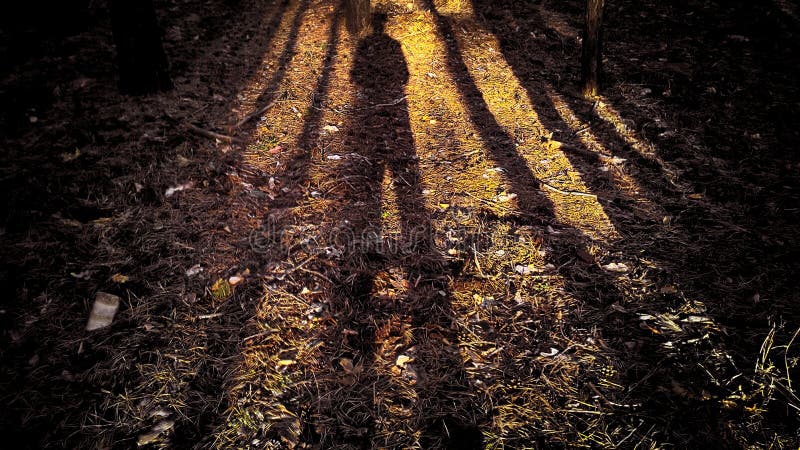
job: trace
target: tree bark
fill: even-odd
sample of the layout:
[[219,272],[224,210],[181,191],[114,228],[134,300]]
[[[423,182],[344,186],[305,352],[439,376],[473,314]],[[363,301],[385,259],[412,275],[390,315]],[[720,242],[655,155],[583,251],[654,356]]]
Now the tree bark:
[[363,36],[369,28],[369,26],[371,19],[371,11],[370,0],[345,0],[345,12],[346,24],[349,32],[356,36]]
[[171,89],[172,85],[168,70],[168,63],[162,44],[161,31],[157,22],[153,0],[111,0],[110,5],[114,40],[117,52],[120,90],[124,93],[134,95],[146,94]]
[[582,43],[581,72],[582,88],[584,97],[589,98],[593,98],[597,96],[602,82],[602,27],[604,4],[604,0],[587,0]]

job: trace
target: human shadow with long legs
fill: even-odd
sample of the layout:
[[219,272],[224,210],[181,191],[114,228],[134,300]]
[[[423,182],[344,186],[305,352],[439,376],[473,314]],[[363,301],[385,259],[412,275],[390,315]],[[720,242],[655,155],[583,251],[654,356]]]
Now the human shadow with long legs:
[[[481,448],[481,434],[477,426],[481,412],[471,410],[469,385],[458,350],[458,337],[452,326],[453,320],[445,263],[435,246],[431,230],[431,220],[423,198],[421,179],[405,98],[405,87],[409,74],[400,44],[383,32],[386,15],[377,12],[373,17],[373,31],[358,43],[350,78],[358,90],[355,112],[343,144],[354,151],[341,161],[339,175],[347,186],[342,193],[340,244],[344,244],[345,252],[341,259],[340,276],[333,290],[330,308],[337,320],[328,338],[339,343],[331,358],[339,362],[342,379],[349,393],[347,401],[320,405],[321,414],[316,418],[327,445],[358,443],[365,448]],[[389,211],[396,211],[399,234],[398,239],[384,239],[382,230]],[[384,287],[389,282],[398,287],[398,295],[388,295]],[[390,202],[385,212],[381,206]]]

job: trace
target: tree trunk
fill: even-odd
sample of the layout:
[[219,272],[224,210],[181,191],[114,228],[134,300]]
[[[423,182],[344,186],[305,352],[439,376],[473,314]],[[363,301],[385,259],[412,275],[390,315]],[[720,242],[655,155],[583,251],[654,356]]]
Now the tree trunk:
[[345,0],[345,12],[346,24],[349,32],[356,36],[362,36],[368,30],[371,19],[371,13],[370,0]]
[[582,76],[582,88],[584,97],[589,98],[596,97],[599,91],[602,80],[602,24],[603,18],[604,0],[587,0],[584,29],[583,31],[582,48],[581,68]]
[[171,89],[172,85],[168,71],[168,62],[162,46],[161,31],[158,27],[153,0],[111,0],[110,5],[114,40],[117,52],[117,59],[119,71],[119,85],[122,92],[127,94],[138,95]]

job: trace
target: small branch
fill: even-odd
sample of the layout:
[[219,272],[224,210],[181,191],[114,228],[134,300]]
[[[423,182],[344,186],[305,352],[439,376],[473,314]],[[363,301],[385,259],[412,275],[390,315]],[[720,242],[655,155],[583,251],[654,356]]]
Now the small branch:
[[186,126],[190,132],[205,137],[216,140],[221,142],[230,143],[234,143],[243,144],[244,142],[242,139],[207,130],[198,127],[192,124],[187,124]]
[[298,269],[301,271],[309,274],[314,275],[331,284],[335,284],[331,279],[319,272],[314,270],[303,268],[302,267]]
[[546,183],[540,181],[541,186],[548,189],[563,195],[570,195],[586,197],[597,199],[597,195],[578,191],[567,191],[561,190]]
[[[553,140],[547,141],[547,146],[552,149],[579,154],[588,157],[598,159],[602,161],[614,163],[614,158],[609,156],[586,149],[561,142]],[[580,131],[588,130],[588,128]]]
[[611,405],[611,402],[608,400],[606,398],[596,387],[593,383],[589,382],[588,385],[590,388],[598,397],[601,400],[607,405]]
[[490,278],[486,276],[483,272],[478,259],[476,247],[474,243],[472,245],[472,251],[475,264],[479,274],[480,278],[485,279]]
[[270,329],[263,332],[248,336],[243,339],[243,343],[254,339],[272,334],[278,332],[274,329]]
[[202,320],[205,319],[211,319],[223,316],[223,313],[211,313],[213,314],[208,314],[198,315],[197,318]]
[[239,129],[248,122],[253,119],[262,115],[267,111],[276,105],[278,100],[276,99],[271,102],[265,106],[257,110],[246,116],[242,119],[235,125],[235,129]]
[[374,104],[369,106],[358,108],[354,108],[350,111],[357,111],[373,109],[383,107],[395,106],[401,103],[407,99],[407,96],[403,96],[398,98],[393,101],[388,103]]
[[789,364],[788,359],[789,350],[795,340],[800,332],[800,328],[797,329],[789,342],[786,346],[784,353],[784,359],[786,374],[786,378],[789,390],[792,391],[792,380],[791,380]]

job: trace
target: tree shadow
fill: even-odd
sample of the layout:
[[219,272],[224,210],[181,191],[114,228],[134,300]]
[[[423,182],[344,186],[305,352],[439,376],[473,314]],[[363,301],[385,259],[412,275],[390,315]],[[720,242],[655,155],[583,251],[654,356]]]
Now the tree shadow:
[[[684,397],[677,393],[660,389],[675,379],[698,381],[697,387],[721,394],[705,377],[702,366],[680,366],[681,375],[671,374],[660,366],[666,361],[675,362],[675,354],[663,350],[664,338],[643,330],[635,317],[614,314],[613,304],[646,311],[649,306],[632,302],[630,281],[622,281],[618,275],[600,268],[597,262],[583,261],[574,251],[590,244],[591,239],[578,233],[552,238],[553,253],[550,259],[559,269],[569,291],[589,315],[606,319],[605,323],[593,324],[603,330],[603,336],[618,354],[626,354],[627,365],[621,378],[636,387],[623,395],[625,405],[607,406],[607,415],[620,423],[627,423],[635,417],[651,420],[662,415],[661,423],[681,435],[699,427],[705,431],[695,441],[720,442],[725,432],[720,422],[709,423],[709,417],[714,417],[713,407],[709,403]],[[552,205],[539,191],[541,184],[528,169],[525,159],[518,154],[511,139],[494,118],[464,62],[449,19],[440,16],[431,0],[424,3],[433,14],[439,33],[446,42],[448,68],[459,89],[472,121],[486,144],[488,157],[505,169],[512,188],[520,197],[519,208],[545,223],[556,221]],[[615,189],[614,180],[596,167],[599,161],[588,148],[578,146],[578,155],[564,151],[570,163],[582,173],[584,182],[596,192],[612,190],[618,200],[602,205],[612,224],[621,235],[654,228],[664,225],[653,220],[641,224],[642,218],[623,213],[624,209],[635,201]],[[502,50],[516,77],[526,90],[543,126],[550,130],[570,130],[539,82],[537,74],[528,71],[531,55],[508,47],[511,37],[498,32]],[[672,192],[670,185],[655,167],[648,165],[646,186],[657,186],[661,191]],[[625,259],[635,260],[646,249],[614,244],[610,248]],[[669,251],[679,251],[683,243],[678,241],[659,243]],[[493,5],[475,2],[476,14],[492,9]],[[509,29],[521,36],[529,36],[504,21],[502,29]],[[677,307],[681,302],[680,297],[666,298],[665,304]],[[650,270],[659,282],[664,282],[656,265]],[[630,151],[623,153],[637,163],[641,158]],[[631,352],[627,344],[635,344],[636,352]],[[649,296],[664,300],[660,294],[653,293]],[[668,412],[664,412],[664,404],[672,405]]]
[[[691,161],[693,150],[688,150],[686,155],[666,154],[662,147],[655,146],[653,158],[645,157],[632,148],[632,143],[591,105],[568,93],[562,97],[569,109],[591,128],[603,147],[629,160],[626,170],[641,188],[639,195],[666,213],[669,224],[658,223],[659,217],[649,217],[633,214],[637,200],[615,188],[610,172],[600,172],[597,167],[598,160],[576,139],[576,132],[564,122],[551,96],[540,93],[549,84],[545,75],[530,64],[531,54],[541,57],[554,67],[547,68],[552,72],[562,73],[571,69],[557,55],[529,37],[543,34],[547,26],[537,7],[521,7],[530,19],[515,23],[516,29],[495,13],[498,5],[476,2],[476,8],[500,42],[504,56],[527,91],[543,124],[550,130],[561,130],[559,138],[579,147],[580,152],[564,152],[574,165],[588,175],[587,182],[595,192],[611,192],[612,202],[605,208],[616,229],[629,237],[660,230],[677,235],[703,236],[704,246],[687,246],[683,239],[659,239],[633,252],[645,251],[661,265],[678,269],[673,275],[689,290],[715,296],[711,299],[719,303],[732,293],[730,283],[720,282],[726,278],[753,280],[760,277],[762,269],[747,256],[759,252],[763,261],[780,266],[792,259],[779,245],[769,252],[762,252],[763,243],[749,230],[733,224],[745,224],[750,221],[739,212],[739,205],[731,204],[731,194],[741,202],[753,203],[753,208],[764,214],[765,195],[748,194],[733,185],[741,182],[741,175],[706,164],[680,165],[680,187],[671,180],[675,174],[666,175],[663,161],[672,166],[682,158]],[[719,317],[722,324],[746,326],[752,313],[765,318],[770,312],[765,304],[736,309],[735,317],[730,317],[730,309]],[[610,102],[621,108],[619,120],[624,122],[628,116],[641,124],[654,123],[649,113],[616,97]],[[689,17],[698,23],[711,23],[713,12],[690,3],[673,6],[675,15]],[[753,11],[742,5],[736,5],[730,14],[736,17],[749,10],[760,21],[781,21],[780,15]],[[720,31],[695,31],[705,27],[688,25],[672,30],[673,25],[666,28],[686,36],[720,33]],[[701,192],[719,202],[717,207],[685,197],[692,192]],[[742,251],[733,251],[726,243],[734,233],[742,244]],[[650,35],[638,27],[652,27],[653,23],[632,21],[632,27],[645,35]],[[673,83],[677,96],[703,96],[700,92],[681,92]],[[629,73],[629,82],[638,84],[640,75]],[[721,63],[704,60],[698,56],[701,65]],[[708,270],[708,261],[714,261],[715,272]],[[770,76],[758,69],[759,80]],[[713,116],[723,118],[726,114],[718,110]],[[757,288],[751,287],[746,289],[749,296]],[[755,52],[765,58],[769,51]],[[765,166],[782,164],[777,158],[777,164],[766,162]],[[771,290],[772,286],[762,285],[762,289]],[[677,261],[675,255],[681,255],[682,261]],[[577,48],[571,54],[577,58]],[[784,175],[775,180],[787,180]],[[712,111],[718,106],[708,105]],[[719,154],[724,159],[732,156]],[[734,27],[727,21],[725,27]],[[780,173],[783,167],[774,169]]]
[[[284,47],[276,61],[277,69],[273,72],[271,77],[264,85],[264,89],[255,102],[251,113],[258,111],[272,102],[278,100],[278,88],[286,76],[286,72],[291,62],[296,54],[297,41],[304,16],[309,9],[310,4],[310,0],[300,0],[291,23]],[[248,136],[252,136],[257,128],[258,123],[255,119],[245,123],[239,131]],[[280,24],[280,18],[276,17],[275,25]],[[277,29],[277,26],[269,28],[272,30]],[[288,4],[287,0],[282,4]]]
[[[729,227],[724,234],[708,230],[718,228],[710,209],[686,200],[685,181],[694,186],[697,181],[690,178],[681,180],[684,184],[678,187],[666,172],[658,150],[653,160],[639,153],[626,138],[604,120],[593,106],[568,93],[562,98],[567,107],[592,128],[603,128],[604,133],[595,133],[603,147],[628,160],[626,173],[639,185],[637,195],[630,195],[618,188],[611,171],[600,171],[601,160],[577,138],[577,130],[567,124],[554,100],[555,90],[547,79],[549,75],[570,70],[562,57],[535,38],[549,31],[538,6],[497,4],[479,0],[474,2],[476,15],[497,38],[503,55],[527,93],[539,119],[546,129],[560,134],[555,137],[577,150],[565,149],[564,153],[592,191],[610,199],[603,206],[614,227],[624,237],[611,248],[628,258],[652,261],[648,275],[661,285],[673,283],[681,287],[680,295],[698,297],[708,302],[710,315],[716,323],[731,326],[742,326],[728,316],[726,297],[730,292],[715,289],[720,275],[713,269],[731,268],[742,263],[731,259],[728,240],[737,227]],[[637,388],[625,397],[643,406],[637,415],[643,418],[662,416],[668,430],[694,444],[724,442],[731,437],[724,422],[731,417],[720,417],[713,403],[664,390],[661,386],[679,380],[717,396],[726,396],[726,389],[707,376],[703,361],[680,362],[671,351],[663,348],[664,336],[642,333],[636,323],[628,320],[624,327],[606,328],[605,334],[618,344],[634,342],[645,343],[635,354],[626,353],[634,362],[624,377]],[[652,293],[653,306],[631,302],[628,307],[653,312],[678,310],[686,300],[672,294]],[[745,316],[755,313],[766,318],[766,306],[752,304],[733,307]],[[669,222],[662,222],[658,215],[637,213],[637,204],[643,200],[653,205],[652,212],[664,211]],[[739,373],[735,365],[715,369],[725,377]],[[742,349],[729,345],[739,338],[720,335],[722,348]],[[685,236],[702,236],[703,245],[688,245]],[[502,10],[516,12],[526,19],[514,20],[497,12]],[[751,360],[754,353],[734,354],[740,364]],[[608,277],[597,290],[613,289],[615,281]],[[591,298],[579,289],[574,292],[590,305]],[[579,50],[576,45],[572,50],[572,61],[578,61]],[[758,274],[750,271],[737,274],[751,279]],[[621,113],[632,112],[637,109],[629,104]],[[537,66],[533,60],[543,60],[548,67]],[[639,112],[634,117],[641,122],[644,112]],[[657,363],[658,370],[651,371],[652,363]],[[704,433],[691,433],[702,428]],[[624,306],[624,296],[619,298]]]
[[[227,404],[219,395],[229,376],[232,357],[240,353],[238,342],[242,331],[240,314],[251,315],[256,303],[243,299],[259,296],[247,287],[236,293],[236,300],[222,308],[231,318],[214,327],[190,322],[204,306],[188,304],[185,300],[191,291],[203,292],[202,281],[184,279],[184,270],[169,262],[197,259],[193,251],[177,251],[161,244],[149,248],[141,239],[152,239],[139,225],[158,223],[158,212],[179,207],[181,199],[163,197],[164,183],[173,183],[176,176],[207,180],[212,196],[229,192],[227,176],[219,167],[234,162],[236,155],[221,156],[217,149],[187,154],[192,162],[177,175],[172,159],[190,144],[207,149],[207,141],[195,141],[169,129],[173,122],[161,123],[162,117],[147,116],[154,110],[179,110],[182,119],[194,120],[200,115],[211,123],[226,120],[232,104],[204,98],[200,113],[164,106],[175,92],[134,100],[103,92],[103,83],[113,84],[114,68],[101,62],[85,60],[87,49],[66,50],[74,60],[61,66],[94,77],[86,89],[70,86],[72,74],[53,76],[42,85],[59,82],[61,101],[74,101],[75,115],[68,130],[57,130],[52,142],[86,150],[102,145],[103,153],[86,155],[70,164],[44,170],[53,154],[40,153],[46,164],[29,167],[38,161],[33,156],[54,130],[46,128],[39,137],[21,143],[32,158],[17,162],[24,170],[2,179],[2,187],[22,194],[0,207],[3,230],[9,229],[9,242],[16,240],[16,230],[40,229],[37,241],[50,239],[47,224],[37,222],[31,208],[85,222],[126,210],[141,222],[133,228],[124,223],[109,233],[116,245],[126,248],[129,260],[115,262],[116,270],[135,275],[124,285],[108,283],[103,276],[78,283],[58,281],[58,287],[47,286],[53,279],[41,275],[40,269],[60,274],[68,264],[56,251],[39,267],[32,267],[25,257],[11,253],[0,266],[0,281],[20,298],[3,306],[12,312],[30,314],[27,303],[28,289],[55,303],[67,299],[62,316],[71,323],[36,324],[29,335],[12,339],[4,332],[17,326],[3,315],[3,364],[15,365],[18,359],[28,360],[33,350],[53,361],[35,372],[26,370],[2,373],[2,398],[9,404],[0,418],[3,430],[14,430],[10,438],[24,448],[56,446],[81,447],[108,440],[108,402],[123,391],[153,396],[146,401],[180,415],[170,441],[181,448],[195,444],[216,427]],[[201,39],[176,39],[170,49],[182,65],[175,73],[196,90],[185,89],[192,95],[219,94],[244,88],[273,41],[291,2],[279,0],[273,4],[247,3],[248,8],[225,10],[221,20],[194,16],[205,25],[213,25]],[[155,123],[166,138],[147,140],[146,148],[129,160],[115,153],[123,144],[113,138],[103,141],[103,133],[113,129],[113,136],[123,136],[137,125],[123,121],[107,123],[104,116],[82,118],[86,105],[102,110],[106,102],[118,102],[127,116]],[[83,303],[88,291],[109,290],[131,303],[131,311],[122,310],[111,329],[86,335],[78,324],[84,319]],[[175,384],[164,383],[173,395],[187,394],[179,404],[164,405],[158,394],[150,391],[154,379],[145,377],[146,367],[164,367],[163,354],[183,356],[161,377],[179,379]],[[74,209],[75,202],[95,195],[118,194],[123,182],[112,181],[135,175],[142,189],[128,193],[116,207]],[[200,234],[213,233],[213,228],[189,211],[179,231],[171,236],[176,241],[201,241]],[[136,441],[136,433],[152,419],[137,417],[125,423],[132,428],[112,430],[117,449]],[[159,337],[138,335],[137,330],[162,312],[175,330]],[[190,5],[177,9],[187,15],[177,19],[172,11],[159,11],[171,24],[194,30]],[[61,226],[57,239],[74,250],[81,245],[81,232]],[[104,256],[102,247],[89,251],[69,252],[69,258],[93,264]],[[250,35],[239,34],[246,14],[257,16]],[[230,66],[230,54],[220,50],[220,46],[238,55],[255,56]],[[103,29],[88,31],[81,42],[104,39]],[[155,288],[147,281],[169,278],[169,286]],[[11,85],[8,96],[23,96],[26,91]],[[52,182],[25,176],[29,173],[44,173]],[[203,355],[182,346],[189,342],[197,343]],[[132,365],[105,360],[112,353]],[[79,183],[89,195],[78,194],[72,183]],[[217,207],[207,197],[201,197],[204,207]],[[140,296],[149,298],[147,306],[136,305]],[[69,97],[74,89],[78,96],[91,93],[87,99]],[[220,12],[221,5],[215,4],[208,15]],[[81,344],[77,353],[70,348],[74,342]],[[37,110],[47,114],[46,106],[37,105]],[[224,221],[227,212],[222,209],[218,217]],[[143,175],[140,164],[151,166]],[[242,261],[255,258],[252,251]],[[97,97],[97,90],[111,99]],[[94,48],[88,57],[97,57]]]
[[[483,413],[472,410],[469,385],[458,350],[458,337],[452,325],[454,319],[448,286],[448,269],[434,242],[430,214],[425,205],[417,157],[409,120],[405,89],[409,74],[400,44],[383,32],[386,15],[377,12],[373,17],[373,31],[358,42],[350,79],[358,88],[356,105],[343,145],[354,150],[341,164],[338,176],[348,182],[341,200],[347,205],[339,214],[343,225],[337,232],[337,239],[344,248],[338,281],[333,289],[330,308],[337,321],[324,339],[339,343],[329,357],[339,363],[342,383],[348,385],[350,400],[343,405],[323,405],[324,415],[316,418],[330,432],[323,446],[359,443],[361,447],[481,448],[481,434],[477,422]],[[381,225],[391,210],[396,212],[400,235],[396,240],[386,238]],[[392,277],[404,287],[396,297],[385,295],[386,277]],[[398,418],[398,409],[414,412]],[[338,422],[331,422],[330,415],[336,416]],[[409,417],[418,419],[410,424]]]
[[[620,31],[609,51],[612,67],[632,66],[614,70],[613,84],[609,85],[607,101],[615,107],[621,121],[636,124],[636,132],[654,143],[656,157],[675,168],[684,184],[704,198],[701,203],[672,198],[671,214],[680,215],[682,225],[693,235],[712,235],[709,244],[691,254],[691,266],[701,269],[713,260],[715,272],[694,278],[692,285],[697,291],[711,289],[722,303],[726,297],[751,296],[756,292],[781,300],[771,306],[746,302],[727,306],[720,323],[743,328],[758,328],[765,335],[770,314],[798,319],[791,306],[797,297],[791,282],[798,244],[788,245],[784,237],[796,234],[797,210],[789,205],[798,202],[798,195],[785,188],[800,183],[795,168],[797,158],[793,151],[800,138],[793,120],[799,112],[796,99],[800,94],[795,81],[798,62],[797,41],[800,26],[773,2],[715,2],[687,1],[668,5],[655,2],[650,13],[641,15],[626,5],[610,18],[609,29],[620,28],[644,39],[629,39]],[[577,99],[569,99],[574,111],[602,132],[605,146],[626,148],[623,137],[598,112]],[[756,353],[761,342],[740,342]],[[640,64],[627,65],[627,55],[640,57]],[[658,26],[665,30],[656,36],[646,31]],[[737,246],[725,245],[735,233]],[[725,279],[744,280],[738,286]],[[641,93],[628,90],[640,85]]]
[[[332,67],[337,56],[337,50],[340,42],[339,38],[340,26],[342,19],[342,2],[338,0],[326,42],[326,51],[322,61],[320,74],[312,93],[311,103],[307,107],[303,124],[302,130],[297,140],[298,154],[288,162],[281,173],[292,182],[295,187],[303,187],[308,180],[309,172],[313,157],[320,154],[323,145],[320,141],[320,135],[332,73]],[[290,189],[285,194],[275,199],[270,205],[274,208],[290,208],[298,205],[303,196],[304,189]]]
[[[534,62],[544,54],[547,61],[556,60],[543,45],[534,42],[528,37],[542,34],[544,27],[524,28],[528,24],[546,22],[535,7],[528,9],[529,20],[508,24],[507,18],[496,14],[496,5],[477,0],[474,4],[476,13],[486,28],[497,38],[504,58],[526,92],[528,99],[541,123],[552,135],[552,140],[565,143],[563,153],[573,167],[582,175],[582,179],[592,192],[598,195],[604,211],[614,227],[622,236],[629,236],[643,232],[651,232],[654,227],[663,227],[662,216],[655,217],[653,213],[679,214],[681,206],[675,198],[683,195],[669,178],[661,165],[634,150],[623,138],[618,136],[613,142],[602,142],[604,148],[613,151],[613,157],[624,157],[632,171],[623,169],[605,161],[606,155],[595,152],[579,140],[573,128],[566,122],[554,101],[557,92],[544,78],[539,65]],[[629,193],[618,186],[617,174],[628,175],[635,184],[636,194]],[[678,249],[683,243],[667,240],[654,245],[665,245],[664,254]],[[636,214],[637,204],[642,203],[653,205],[650,214]],[[579,116],[584,109],[573,108],[569,111]],[[555,71],[563,71],[565,67],[557,66]],[[571,97],[563,96],[566,101]],[[568,108],[574,103],[567,103]]]

